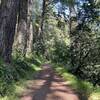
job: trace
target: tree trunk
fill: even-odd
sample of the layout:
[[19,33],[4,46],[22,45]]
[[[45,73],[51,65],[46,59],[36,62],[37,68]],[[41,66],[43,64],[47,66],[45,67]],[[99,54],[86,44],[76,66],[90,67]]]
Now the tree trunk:
[[74,68],[74,61],[73,63],[74,59],[73,50],[74,49],[73,45],[73,41],[72,28],[72,15],[71,17],[72,13],[72,9],[70,5],[69,7],[69,34],[71,41],[70,52],[71,50],[70,56],[71,56],[70,60],[71,58],[71,64]]
[[44,0],[43,0],[42,9],[41,17],[40,24],[40,30],[38,35],[38,39],[40,48],[40,53],[45,54],[45,48],[44,35],[44,22],[45,18],[46,6],[46,2],[48,1]]
[[1,0],[0,15],[0,54],[3,58],[5,61],[6,62],[8,62],[8,64],[11,60],[12,47],[14,39],[16,24],[17,16],[18,6],[19,4],[19,0]]
[[32,17],[32,13],[33,9],[32,11],[33,7],[33,0],[29,0],[28,3],[28,10],[27,23],[27,31],[28,29],[27,34],[28,34],[27,37],[28,35],[27,40],[27,47],[26,56],[31,53],[32,53],[33,45],[33,26]]
[[71,37],[72,33],[72,15],[71,17],[72,13],[72,9],[69,5],[69,33]]
[[32,18],[32,12],[33,0],[22,0],[20,1],[19,12],[18,23],[16,36],[18,37],[14,40],[16,41],[17,39],[17,43],[15,43],[15,45],[16,47],[14,48],[19,47],[17,49],[21,51],[21,52],[24,56],[29,53],[32,52],[33,37],[33,33]]
[[18,48],[24,56],[26,53],[27,39],[27,19],[28,5],[28,0],[21,0],[19,6],[19,12],[18,23],[17,30],[18,38],[17,36],[18,43],[17,44]]

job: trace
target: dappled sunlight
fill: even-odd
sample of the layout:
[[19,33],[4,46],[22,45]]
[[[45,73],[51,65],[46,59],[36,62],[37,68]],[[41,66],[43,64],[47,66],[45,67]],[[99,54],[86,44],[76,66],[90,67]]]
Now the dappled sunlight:
[[89,100],[100,100],[100,93],[94,93],[90,95]]
[[56,73],[52,70],[51,66],[49,66],[45,65],[44,67],[43,65],[43,70],[39,72],[39,75],[38,73],[36,80],[35,78],[34,82],[31,82],[31,80],[26,88],[26,92],[25,90],[20,96],[20,99],[23,100],[40,100],[41,97],[41,100],[70,100],[68,99],[73,100],[80,100],[76,91],[71,88],[72,87],[67,86],[66,81],[63,80],[59,75],[55,74]]
[[100,89],[98,85],[98,87],[94,87],[93,84],[87,81],[81,80],[77,78],[77,77],[70,73],[68,71],[64,66],[54,65],[57,67],[54,67],[54,68],[58,74],[62,76],[65,81],[66,79],[67,85],[67,86],[74,89],[75,90],[77,90],[77,92],[79,95],[80,100],[99,100],[100,94]]
[[99,0],[0,0],[0,100],[100,100],[100,4]]

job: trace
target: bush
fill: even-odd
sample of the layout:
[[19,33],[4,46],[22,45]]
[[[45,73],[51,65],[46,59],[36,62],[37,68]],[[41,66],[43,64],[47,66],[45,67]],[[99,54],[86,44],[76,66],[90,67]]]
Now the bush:
[[64,41],[60,42],[62,41],[56,41],[55,44],[55,48],[53,52],[52,59],[54,62],[58,62],[66,64],[67,61],[68,63],[69,59],[69,48]]
[[99,40],[98,42],[98,38],[95,37],[96,33],[92,33],[87,31],[79,32],[76,31],[75,34],[73,32],[73,42],[72,42],[70,50],[71,50],[70,53],[70,57],[71,61],[70,63],[72,70],[71,68],[71,72],[75,74],[80,77],[80,78],[85,79],[92,82],[94,85],[99,84],[100,86],[100,80],[99,82],[100,78],[100,45],[97,43],[100,42]]
[[93,84],[87,81],[82,81],[84,80],[79,79],[75,76],[73,74],[69,73],[66,67],[59,65],[54,64],[55,68],[54,66],[54,70],[58,73],[63,77],[66,82],[67,80],[68,85],[69,85],[77,91],[81,97],[81,100],[99,100],[100,96],[100,86],[93,86]]
[[[14,74],[16,74],[12,66],[4,64],[2,60],[0,60],[0,96],[4,96],[6,93],[7,95],[13,91],[11,90],[14,90],[13,84],[15,80],[15,78],[17,77],[18,76]],[[16,77],[15,77],[15,76],[16,76]]]
[[21,79],[25,79],[28,78],[29,75],[38,70],[39,70],[41,69],[37,68],[37,64],[39,67],[40,63],[39,60],[31,58],[25,58],[21,56],[22,57],[18,56],[15,56],[17,57],[13,57],[15,58],[13,59],[11,64],[8,64],[4,63],[2,59],[0,59],[0,96],[11,95],[14,91],[15,87],[14,86],[16,83],[17,82]]

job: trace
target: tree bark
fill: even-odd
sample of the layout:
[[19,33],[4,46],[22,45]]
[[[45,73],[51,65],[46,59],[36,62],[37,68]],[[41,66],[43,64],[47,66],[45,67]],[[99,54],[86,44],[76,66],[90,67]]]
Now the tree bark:
[[14,39],[16,24],[17,16],[18,6],[19,4],[19,0],[1,0],[0,15],[0,54],[3,58],[5,61],[6,62],[8,62],[8,64],[11,60],[12,47]]
[[42,10],[40,24],[40,30],[38,35],[38,39],[40,48],[40,53],[45,54],[45,48],[44,35],[44,22],[45,18],[46,6],[46,2],[48,2],[48,0],[46,1],[47,0],[43,0],[42,6]]
[[28,6],[28,0],[20,0],[19,9],[18,23],[17,30],[17,34],[16,32],[17,36],[17,40],[16,38],[17,42],[16,44],[18,45],[16,45],[17,49],[19,49],[22,54],[25,55],[26,54],[27,40],[27,20]]
[[27,31],[28,29],[27,34],[28,34],[27,37],[28,35],[27,40],[27,47],[26,56],[30,54],[31,52],[32,54],[33,46],[33,23],[32,18],[33,4],[33,0],[29,0],[28,3],[28,10],[27,23]]
[[20,1],[19,12],[18,23],[16,35],[15,42],[16,42],[15,45],[15,49],[16,47],[19,51],[20,49],[20,51],[23,55],[24,56],[28,55],[27,54],[32,52],[33,37],[33,33],[32,18],[32,14],[33,0],[22,0]]

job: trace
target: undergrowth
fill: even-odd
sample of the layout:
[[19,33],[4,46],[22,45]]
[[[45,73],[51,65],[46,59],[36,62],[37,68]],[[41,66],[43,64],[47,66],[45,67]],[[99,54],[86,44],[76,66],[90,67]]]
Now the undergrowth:
[[98,86],[98,85],[94,87],[93,84],[87,81],[82,80],[77,78],[77,77],[72,74],[68,72],[67,68],[63,66],[54,64],[55,65],[53,65],[56,72],[60,74],[58,75],[61,75],[68,84],[69,85],[78,92],[79,96],[80,96],[80,100],[100,100],[100,86]]
[[[42,69],[41,68],[40,66],[42,63],[43,62],[42,57],[36,57],[38,56],[23,58],[25,57],[18,56],[16,57],[14,56],[11,64],[8,64],[4,63],[4,62],[0,57],[0,100],[18,100],[16,99],[15,99],[16,91],[18,91],[17,87],[18,88],[19,86],[22,89],[22,85],[21,87],[20,86],[24,81],[29,79],[33,77],[33,74]],[[14,99],[11,99],[12,98]]]

